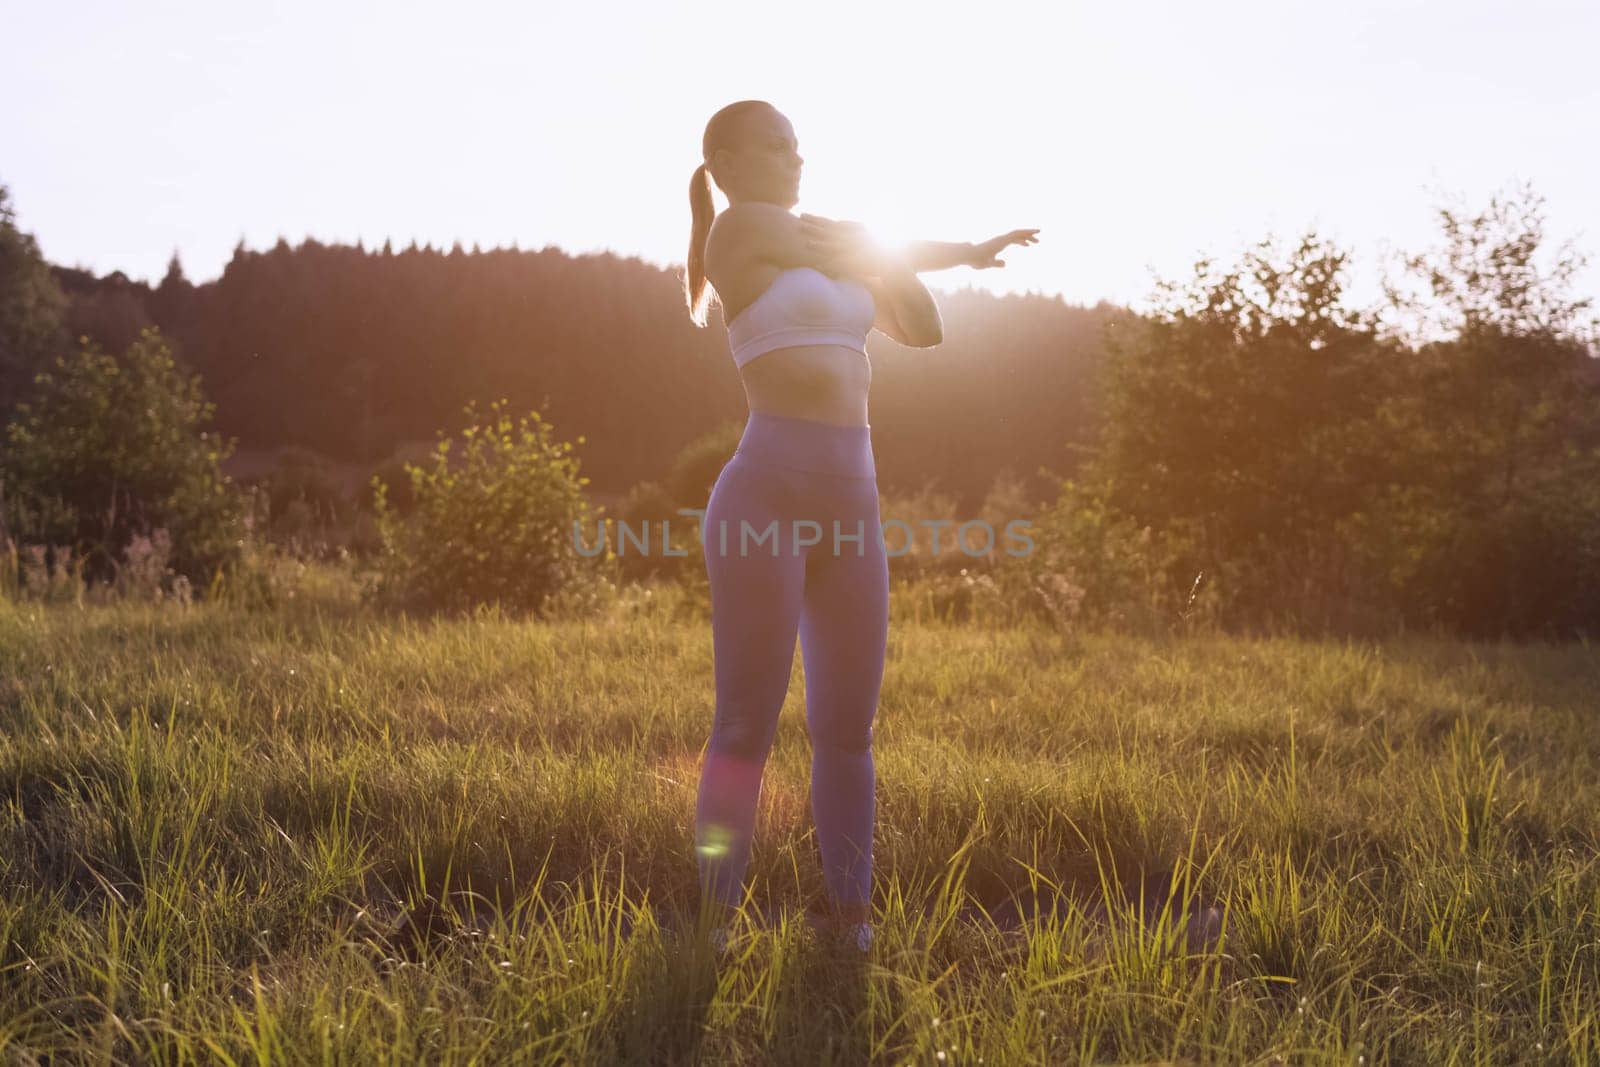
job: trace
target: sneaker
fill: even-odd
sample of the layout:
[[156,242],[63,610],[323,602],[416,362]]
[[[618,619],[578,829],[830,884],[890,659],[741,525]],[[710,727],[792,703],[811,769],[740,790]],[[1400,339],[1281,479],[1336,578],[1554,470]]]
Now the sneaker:
[[874,935],[872,924],[866,921],[844,925],[817,915],[808,915],[808,922],[817,936],[823,943],[847,947],[864,954],[869,951]]

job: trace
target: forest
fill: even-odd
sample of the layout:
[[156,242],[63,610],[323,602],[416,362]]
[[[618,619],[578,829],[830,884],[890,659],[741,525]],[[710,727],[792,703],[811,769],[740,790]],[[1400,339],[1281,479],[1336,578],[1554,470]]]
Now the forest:
[[[376,462],[411,440],[429,442],[471,400],[507,399],[514,407],[538,409],[567,438],[588,438],[579,455],[596,491],[616,492],[666,473],[665,461],[695,438],[730,420],[742,422],[746,404],[719,315],[702,331],[687,320],[677,271],[608,253],[572,257],[559,249],[356,248],[307,240],[255,252],[239,245],[218,279],[196,285],[188,280],[176,255],[158,285],[58,266],[51,273],[71,302],[64,321],[69,335],[95,337],[110,351],[122,351],[147,326],[158,326],[217,403],[217,427],[247,450],[295,445],[341,461]],[[1101,329],[1127,313],[1106,303],[1085,309],[1040,296],[997,297],[976,288],[941,294],[947,340],[935,350],[909,349],[874,331],[868,342],[875,372],[872,419],[882,481],[894,485],[931,484],[971,506],[1003,467],[1031,479],[1039,466],[1066,474],[1096,432],[1093,376],[1102,356]]]

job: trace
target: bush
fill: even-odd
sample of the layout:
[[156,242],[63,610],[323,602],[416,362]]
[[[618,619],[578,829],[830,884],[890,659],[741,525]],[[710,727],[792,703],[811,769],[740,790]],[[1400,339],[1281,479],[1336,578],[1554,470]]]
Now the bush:
[[1223,591],[1236,587],[1237,575],[1226,560],[1217,574],[1199,568],[1196,535],[1181,523],[1160,533],[1109,506],[1104,490],[1069,479],[1062,482],[1059,498],[1031,529],[1035,550],[1003,573],[1025,572],[1033,604],[1060,629],[1087,624],[1117,631],[1156,635],[1216,626],[1224,604]]
[[[660,577],[680,577],[685,569],[704,568],[703,552],[695,535],[696,517],[678,514],[679,507],[705,507],[705,502],[695,505],[679,503],[660,483],[647,481],[636,484],[619,505],[613,520],[605,523],[609,552],[616,554],[616,563],[622,580],[638,582]],[[669,553],[659,537],[663,527],[671,534],[671,552],[687,552],[684,556]],[[644,553],[635,547],[636,540],[643,539],[648,531],[649,551]],[[625,526],[633,536],[625,540],[622,530]]]
[[[682,511],[706,509],[714,485],[742,438],[744,423],[730,420],[689,442],[674,458],[663,480],[636,483],[603,524],[607,534],[608,560],[613,556],[619,580],[626,582],[669,580],[690,589],[705,586],[704,560],[697,518]],[[670,546],[662,541],[663,528],[670,537]],[[638,547],[648,535],[648,551]]]
[[[954,542],[959,520],[957,512],[958,503],[953,495],[939,491],[930,480],[914,490],[896,493],[880,490],[880,519],[893,525],[883,530],[891,579],[907,581],[939,575],[949,576],[974,563],[973,557],[964,554]],[[933,540],[938,536],[938,552],[934,551]]]
[[731,419],[690,442],[677,454],[665,479],[665,490],[675,507],[706,508],[711,492],[724,466],[731,460],[744,432],[744,423]]
[[274,468],[265,478],[272,519],[289,513],[296,504],[301,507],[312,525],[335,526],[347,520],[351,507],[326,460],[313,451],[298,447],[283,449],[277,456]]
[[164,339],[151,327],[119,358],[101,352],[96,344],[87,343],[74,355],[57,357],[51,369],[37,375],[28,401],[19,405],[5,430],[6,448],[0,455],[1,530],[21,543],[70,547],[88,581],[115,581],[127,548],[134,539],[164,528],[170,538],[170,571],[202,589],[238,560],[240,499],[220,467],[233,444],[202,428],[210,419],[215,406],[203,399],[198,377],[181,374]]
[[[372,471],[372,476],[367,482],[372,488],[380,484],[387,486],[386,504],[391,513],[402,517],[410,515],[415,507],[410,476],[407,472],[409,464],[403,457],[396,455],[381,461]],[[357,501],[359,509],[364,513],[374,513],[378,504],[375,487],[372,492],[361,494]]]
[[583,578],[591,564],[575,550],[575,531],[587,519],[588,507],[571,442],[553,442],[550,427],[536,412],[513,421],[501,400],[492,404],[488,419],[480,423],[474,404],[467,407],[459,462],[451,464],[455,441],[441,436],[431,468],[406,465],[416,506],[408,519],[399,518],[387,504],[388,485],[374,476],[376,518],[382,547],[376,591],[381,598],[409,606],[440,610],[463,610],[482,604],[538,612],[547,598]]
[[[342,488],[335,471],[326,459],[307,448],[291,447],[279,452],[272,470],[256,482],[266,504],[266,512],[257,530],[263,537],[296,558],[333,560],[349,553],[350,548],[376,550],[375,531],[369,533],[370,518]],[[364,544],[369,535],[374,543]]]
[[1392,486],[1374,496],[1372,504],[1340,530],[1359,569],[1364,594],[1406,625],[1424,629],[1436,626],[1477,639],[1499,640],[1511,635],[1561,641],[1596,630],[1600,607],[1600,450],[1593,450],[1545,474],[1499,508],[1474,510],[1424,487]]

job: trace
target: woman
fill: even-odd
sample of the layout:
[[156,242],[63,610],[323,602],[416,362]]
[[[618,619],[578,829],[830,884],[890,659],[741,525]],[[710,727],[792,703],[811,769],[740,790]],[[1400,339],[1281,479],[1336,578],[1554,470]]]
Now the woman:
[[[802,645],[808,731],[813,750],[811,799],[832,914],[824,923],[863,951],[869,946],[875,784],[871,731],[883,675],[888,619],[888,575],[867,409],[870,368],[864,338],[874,327],[904,345],[930,348],[943,340],[939,311],[916,271],[1005,265],[994,256],[1009,244],[1033,244],[1037,230],[1017,230],[980,244],[917,241],[899,255],[872,242],[861,225],[794,214],[803,162],[790,121],[764,100],[743,100],[717,111],[704,129],[703,162],[691,179],[692,228],[685,289],[692,321],[703,327],[709,287],[718,295],[750,411],[738,449],[718,477],[703,515],[701,537],[711,592],[716,706],[696,804],[696,843],[705,918],[719,947],[726,945],[726,915],[740,904],[762,776],[790,679],[796,633]],[[712,207],[711,179],[730,200],[720,215]]]

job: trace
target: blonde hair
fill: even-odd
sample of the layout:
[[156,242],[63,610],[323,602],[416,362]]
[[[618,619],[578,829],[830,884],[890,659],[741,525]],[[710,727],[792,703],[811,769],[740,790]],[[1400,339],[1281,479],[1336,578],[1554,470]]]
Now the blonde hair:
[[750,99],[729,104],[715,113],[704,128],[702,150],[703,161],[692,174],[689,190],[692,224],[685,274],[685,296],[691,320],[698,327],[706,326],[709,295],[715,291],[708,283],[705,272],[705,246],[716,212],[711,193],[712,175],[707,165],[719,148],[738,148],[737,140],[742,131],[741,117],[754,109],[773,109],[766,101]]

